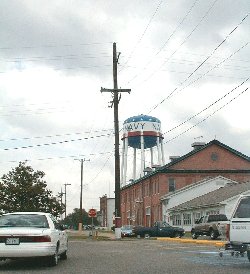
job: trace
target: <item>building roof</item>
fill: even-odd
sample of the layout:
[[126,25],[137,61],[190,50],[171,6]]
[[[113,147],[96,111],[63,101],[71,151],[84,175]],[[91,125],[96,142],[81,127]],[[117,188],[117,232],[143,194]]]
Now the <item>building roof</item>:
[[207,183],[211,181],[219,180],[223,180],[228,182],[230,184],[237,184],[239,183],[228,178],[224,177],[220,175],[219,176],[213,177],[205,178],[201,180],[188,185],[174,191],[175,192],[170,192],[166,194],[161,197],[161,200],[164,200],[172,196],[179,195],[177,194],[193,188],[197,186],[197,185],[201,185]]
[[181,211],[195,208],[206,207],[217,205],[233,197],[241,194],[246,191],[250,190],[250,182],[243,182],[245,183],[230,184],[213,191],[195,198],[191,200],[174,207],[169,209],[169,211]]
[[[208,143],[198,148],[193,150],[186,154],[180,157],[176,158],[169,163],[161,167],[159,167],[155,170],[149,173],[138,179],[134,180],[130,183],[123,187],[122,188],[122,189],[126,189],[132,185],[139,183],[143,180],[152,176],[159,173],[189,173],[194,172],[193,170],[185,170],[171,169],[172,166],[193,155],[205,149],[210,146],[215,145],[219,146],[242,158],[245,160],[250,162],[250,157],[245,155],[242,153],[222,143],[215,139]],[[234,169],[236,170],[223,170],[223,173],[249,173],[249,170],[238,170]],[[208,173],[206,172],[213,173],[218,173],[218,170],[195,170],[195,171],[195,172],[202,173]]]
[[212,145],[216,145],[221,147],[242,158],[250,162],[250,157],[245,155],[242,153],[222,143],[215,139],[202,146],[200,146],[200,148],[195,149],[184,155],[180,157],[176,158],[169,163],[162,167],[161,170],[168,169],[172,166],[179,162],[203,150]]
[[125,120],[123,124],[135,122],[143,122],[141,121],[155,122],[160,123],[160,120],[157,118],[152,116],[146,115],[141,114],[141,115],[134,116],[129,118]]

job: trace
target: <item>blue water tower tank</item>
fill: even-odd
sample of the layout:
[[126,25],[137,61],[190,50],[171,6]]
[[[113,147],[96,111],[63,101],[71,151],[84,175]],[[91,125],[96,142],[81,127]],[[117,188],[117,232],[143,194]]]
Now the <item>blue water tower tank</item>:
[[141,115],[134,116],[129,118],[124,121],[123,126],[123,135],[122,139],[127,138],[128,138],[128,146],[139,149],[141,148],[141,136],[143,136],[144,142],[144,149],[151,148],[157,145],[157,137],[164,138],[162,137],[161,128],[161,123],[159,119],[151,116],[141,114]]

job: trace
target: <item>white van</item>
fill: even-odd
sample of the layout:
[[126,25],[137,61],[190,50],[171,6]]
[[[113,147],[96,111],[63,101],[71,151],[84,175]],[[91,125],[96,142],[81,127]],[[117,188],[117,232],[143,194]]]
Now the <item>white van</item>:
[[239,199],[233,212],[232,217],[227,227],[226,233],[228,242],[225,246],[225,250],[229,250],[233,254],[244,256],[245,251],[250,262],[250,195],[242,195]]

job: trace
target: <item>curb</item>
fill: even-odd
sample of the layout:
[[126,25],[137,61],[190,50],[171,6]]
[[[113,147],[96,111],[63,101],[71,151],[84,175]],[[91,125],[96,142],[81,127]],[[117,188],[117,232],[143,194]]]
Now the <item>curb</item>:
[[194,244],[212,245],[218,246],[219,247],[223,247],[226,243],[225,241],[221,241],[205,240],[197,240],[191,239],[171,238],[167,238],[163,237],[165,238],[157,238],[155,239],[161,241],[178,242]]

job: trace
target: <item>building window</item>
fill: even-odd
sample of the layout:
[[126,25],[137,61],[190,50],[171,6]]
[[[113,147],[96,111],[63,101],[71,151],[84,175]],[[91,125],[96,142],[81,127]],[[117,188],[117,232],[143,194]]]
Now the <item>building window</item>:
[[194,215],[194,223],[200,219],[201,217],[201,212],[195,212]]
[[191,225],[191,214],[189,213],[184,213],[183,216],[183,224],[186,225]]
[[151,215],[150,212],[151,208],[150,207],[146,207],[146,215]]
[[169,181],[169,192],[174,192],[176,188],[175,187],[175,179],[173,178],[169,178],[168,183]]
[[131,218],[130,211],[127,211],[127,222],[125,223],[130,224],[131,220]]
[[179,214],[175,215],[173,215],[173,225],[175,225],[180,226],[181,224],[181,215]]

